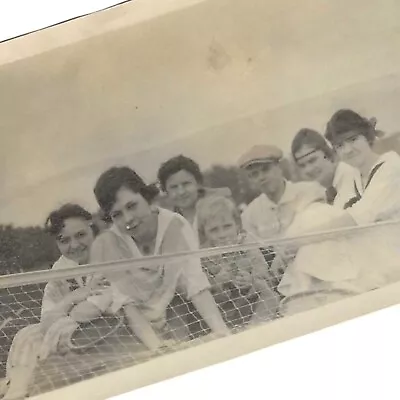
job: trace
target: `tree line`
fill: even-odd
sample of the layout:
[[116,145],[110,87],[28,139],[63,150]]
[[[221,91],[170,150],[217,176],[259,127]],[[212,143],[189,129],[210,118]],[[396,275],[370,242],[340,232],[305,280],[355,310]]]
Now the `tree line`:
[[56,261],[59,256],[57,247],[53,240],[42,227],[38,226],[30,227],[15,227],[11,225],[0,225],[0,275],[30,271],[37,269],[48,269]]
[[[42,269],[49,269],[59,256],[58,250],[53,238],[48,235],[44,228],[40,226],[20,227],[16,227],[12,225],[0,225],[0,274],[3,275]],[[215,165],[204,171],[204,185],[212,188],[227,187],[231,190],[233,198],[237,205],[250,203],[258,194],[253,192],[246,177],[241,170],[235,167],[231,167]],[[99,230],[105,229],[107,225],[99,210],[94,216],[94,220]],[[283,163],[284,169],[286,176],[290,177],[290,167],[289,163]],[[160,201],[161,205],[167,200],[165,199]]]

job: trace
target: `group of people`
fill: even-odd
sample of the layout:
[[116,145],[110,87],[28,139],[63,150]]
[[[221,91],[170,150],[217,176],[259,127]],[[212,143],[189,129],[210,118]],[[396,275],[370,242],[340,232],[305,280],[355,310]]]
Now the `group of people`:
[[[283,152],[275,146],[257,145],[248,150],[238,161],[238,166],[245,171],[251,184],[260,194],[240,213],[228,188],[204,188],[202,173],[196,162],[182,155],[172,158],[161,165],[158,174],[159,183],[173,205],[174,211],[156,206],[157,191],[129,167],[113,167],[101,174],[94,188],[95,197],[110,226],[98,235],[90,213],[77,204],[67,204],[50,214],[45,227],[56,240],[61,256],[52,269],[61,269],[81,265],[140,259],[144,257],[194,251],[199,249],[227,246],[219,255],[183,257],[164,262],[137,264],[126,270],[65,281],[51,281],[45,287],[40,324],[25,328],[15,336],[8,359],[6,383],[8,399],[26,389],[38,360],[62,349],[62,340],[47,342],[46,337],[60,319],[78,324],[98,318],[103,314],[123,311],[130,330],[148,349],[153,350],[195,337],[204,329],[218,336],[229,335],[234,327],[258,324],[276,318],[281,298],[320,288],[349,288],[357,293],[373,289],[400,279],[397,261],[399,226],[386,225],[376,231],[360,231],[350,238],[321,241],[299,246],[291,245],[291,252],[262,244],[268,240],[398,219],[400,215],[400,155],[390,151],[382,155],[375,154],[373,147],[377,132],[374,123],[351,110],[343,109],[336,112],[327,123],[325,136],[311,129],[302,129],[294,136],[291,152],[302,180],[296,183],[285,179],[281,164]],[[257,242],[259,246],[234,248]]]

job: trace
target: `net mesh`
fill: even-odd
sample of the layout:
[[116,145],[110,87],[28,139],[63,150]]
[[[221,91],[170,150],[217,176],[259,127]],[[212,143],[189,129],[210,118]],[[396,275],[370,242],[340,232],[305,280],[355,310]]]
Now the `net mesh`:
[[[302,311],[358,293],[364,290],[354,290],[354,285],[342,286],[331,296],[325,296],[333,288],[328,285],[317,286],[312,279],[307,285],[300,281],[297,291],[284,293],[281,286],[295,260],[305,256],[300,249],[308,248],[320,265],[327,265],[326,253],[318,251],[317,245],[329,243],[337,254],[339,244],[361,235],[353,230],[322,234],[271,242],[246,244],[159,257],[80,267],[79,270],[43,271],[0,277],[0,373],[5,382],[7,363],[11,346],[14,340],[14,365],[18,364],[19,360],[28,360],[27,364],[34,364],[32,376],[29,382],[28,393],[32,396],[110,372],[133,366],[158,356],[200,344],[215,338],[193,303],[177,290],[166,311],[166,323],[153,323],[153,327],[163,344],[156,349],[149,350],[136,335],[131,323],[136,317],[129,314],[129,308],[116,312],[104,311],[98,318],[76,324],[70,332],[70,325],[65,325],[66,331],[55,330],[53,336],[45,336],[41,326],[41,311],[44,288],[49,281],[71,280],[97,273],[109,273],[167,264],[195,257],[201,260],[202,268],[210,283],[210,290],[216,305],[216,309],[230,330],[235,333],[254,325],[267,323],[283,316],[289,305],[296,304],[296,299],[300,299],[298,311]],[[45,357],[39,358],[45,337],[53,340],[52,351]],[[343,258],[354,262],[354,246],[347,246],[348,254],[340,254]],[[18,335],[20,344],[18,349],[16,344]]]

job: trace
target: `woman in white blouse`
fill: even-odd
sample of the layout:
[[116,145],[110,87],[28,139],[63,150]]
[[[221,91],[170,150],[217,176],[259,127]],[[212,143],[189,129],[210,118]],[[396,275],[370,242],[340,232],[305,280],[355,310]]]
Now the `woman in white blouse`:
[[361,228],[348,234],[338,235],[334,240],[324,241],[295,249],[296,256],[294,260],[284,256],[284,260],[276,261],[275,270],[281,261],[292,265],[287,270],[279,288],[280,292],[286,296],[323,287],[350,288],[356,292],[370,290],[400,280],[400,248],[399,243],[400,225],[394,222],[400,219],[400,156],[392,150],[381,155],[374,152],[373,147],[376,137],[375,126],[367,119],[350,110],[340,110],[331,117],[326,130],[326,137],[332,144],[341,160],[360,170],[361,181],[359,186],[355,188],[356,195],[349,200],[342,211],[326,204],[314,205],[298,216],[297,221],[286,233],[289,237],[343,228],[369,225],[379,222],[393,221],[393,224],[379,225],[366,229]]
[[359,170],[361,177],[361,185],[355,198],[348,205],[349,213],[357,224],[363,224],[391,219],[397,219],[400,215],[400,160],[400,156],[392,150],[381,155],[376,153],[373,148],[376,137],[375,126],[367,119],[362,117],[353,111],[344,109],[335,113],[327,124],[326,137],[333,145],[341,159]]

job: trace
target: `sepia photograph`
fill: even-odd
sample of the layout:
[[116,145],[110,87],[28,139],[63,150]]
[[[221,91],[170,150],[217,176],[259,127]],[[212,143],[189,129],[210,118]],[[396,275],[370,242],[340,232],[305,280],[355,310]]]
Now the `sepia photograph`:
[[399,5],[389,0],[373,5],[356,0],[325,3],[316,1],[206,0],[169,2],[137,0],[2,43],[0,74],[0,398],[10,400],[38,396],[104,376],[148,364],[177,353],[182,354],[217,343],[245,340],[247,332],[280,332],[316,311],[331,317],[355,300],[367,304],[370,292],[378,299],[380,290],[400,282],[400,74]]

